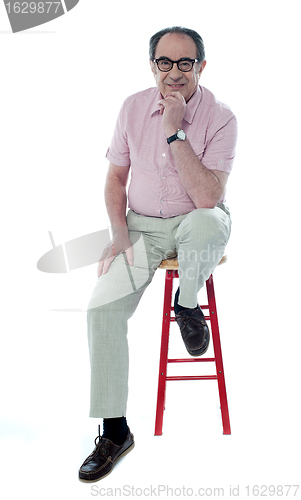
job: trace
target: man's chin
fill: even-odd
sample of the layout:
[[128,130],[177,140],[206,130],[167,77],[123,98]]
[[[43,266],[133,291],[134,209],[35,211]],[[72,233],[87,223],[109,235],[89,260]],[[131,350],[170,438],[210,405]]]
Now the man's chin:
[[[183,96],[185,100],[186,101],[187,101],[187,97],[188,93],[187,94],[187,89],[185,86],[179,87],[177,88],[173,86],[165,85],[164,88],[163,92],[161,90],[161,93],[163,96],[164,97],[169,94],[175,92],[180,92]],[[162,93],[164,92],[164,94]]]

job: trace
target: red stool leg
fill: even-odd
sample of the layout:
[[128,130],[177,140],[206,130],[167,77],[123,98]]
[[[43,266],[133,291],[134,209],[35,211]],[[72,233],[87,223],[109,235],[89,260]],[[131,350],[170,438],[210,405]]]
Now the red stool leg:
[[168,349],[169,339],[170,323],[172,292],[173,281],[174,275],[174,271],[167,270],[165,278],[165,286],[163,310],[161,345],[160,355],[158,387],[157,404],[155,428],[155,436],[162,435],[163,415],[165,404],[166,384]]
[[218,384],[222,418],[223,428],[223,434],[231,434],[229,415],[227,398],[222,355],[218,322],[216,305],[213,281],[212,274],[206,283],[209,307],[210,319],[212,334],[213,346],[214,350]]

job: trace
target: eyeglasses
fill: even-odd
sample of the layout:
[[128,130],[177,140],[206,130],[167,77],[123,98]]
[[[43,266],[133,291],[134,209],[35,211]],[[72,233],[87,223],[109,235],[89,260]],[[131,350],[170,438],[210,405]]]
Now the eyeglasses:
[[171,70],[172,69],[174,64],[176,63],[178,68],[181,72],[187,72],[191,71],[195,62],[198,62],[198,59],[182,58],[181,59],[177,61],[173,61],[167,58],[161,57],[162,58],[152,60],[157,64],[159,70],[163,72],[167,72]]

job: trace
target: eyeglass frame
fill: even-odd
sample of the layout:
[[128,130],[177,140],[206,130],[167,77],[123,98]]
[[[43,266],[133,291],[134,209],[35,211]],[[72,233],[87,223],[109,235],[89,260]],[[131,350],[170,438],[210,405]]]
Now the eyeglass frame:
[[[182,58],[177,61],[173,61],[170,59],[166,57],[161,57],[157,59],[153,59],[153,63],[154,61],[156,63],[159,70],[159,71],[164,72],[168,72],[172,70],[173,69],[173,65],[176,63],[179,70],[179,71],[184,72],[188,72],[192,70],[194,66],[195,63],[200,61],[198,59],[184,58]],[[160,61],[168,61],[172,63],[171,69],[165,70],[160,69],[158,63]],[[179,67],[179,63],[184,61],[188,61],[192,63],[192,65],[191,69],[184,71],[186,70],[181,70]]]

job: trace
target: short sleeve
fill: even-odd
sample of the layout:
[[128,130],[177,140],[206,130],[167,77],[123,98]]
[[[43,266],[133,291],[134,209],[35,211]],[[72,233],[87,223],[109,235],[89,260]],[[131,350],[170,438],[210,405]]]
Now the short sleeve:
[[127,136],[126,129],[126,114],[125,110],[126,106],[126,100],[122,106],[117,119],[111,143],[106,153],[106,157],[109,161],[118,166],[122,166],[126,167],[130,165],[130,154]]
[[224,123],[220,123],[220,127],[218,129],[209,140],[207,144],[203,155],[202,162],[205,167],[211,170],[218,170],[230,174],[234,161],[237,138],[237,121],[235,116],[232,113],[228,120],[224,120]]

